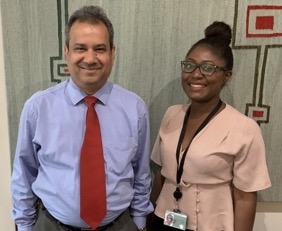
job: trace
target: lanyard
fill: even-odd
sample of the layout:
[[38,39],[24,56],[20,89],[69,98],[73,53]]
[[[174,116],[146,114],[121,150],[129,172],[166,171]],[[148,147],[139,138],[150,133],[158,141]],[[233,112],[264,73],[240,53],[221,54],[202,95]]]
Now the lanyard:
[[180,151],[183,139],[184,139],[185,134],[189,116],[190,116],[191,107],[189,107],[187,111],[184,119],[183,124],[178,143],[176,151],[177,169],[176,178],[177,186],[176,190],[173,194],[173,195],[177,202],[182,196],[182,193],[179,186],[181,177],[183,173],[183,168],[186,156],[191,143],[196,135],[206,126],[213,116],[217,113],[223,103],[220,99],[218,103],[215,107],[209,114],[196,131],[192,138],[191,142],[190,143],[184,151],[184,152],[179,164]]

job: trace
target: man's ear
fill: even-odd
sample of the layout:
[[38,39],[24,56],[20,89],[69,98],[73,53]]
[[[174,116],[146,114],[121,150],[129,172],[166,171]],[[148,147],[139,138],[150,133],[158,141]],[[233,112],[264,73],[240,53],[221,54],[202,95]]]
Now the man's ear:
[[68,52],[69,50],[65,44],[64,46],[64,59],[67,61]]
[[116,50],[114,44],[111,51],[112,61],[113,65],[115,61],[115,54]]

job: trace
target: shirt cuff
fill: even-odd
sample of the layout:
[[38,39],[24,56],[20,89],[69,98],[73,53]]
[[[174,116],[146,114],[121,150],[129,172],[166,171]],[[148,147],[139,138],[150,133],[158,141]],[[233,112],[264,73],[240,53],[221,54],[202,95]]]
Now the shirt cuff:
[[132,217],[133,220],[136,225],[137,225],[138,229],[141,229],[146,227],[146,218],[148,217],[143,217],[137,216],[139,217]]
[[28,227],[23,227],[17,226],[17,231],[32,231],[32,226]]

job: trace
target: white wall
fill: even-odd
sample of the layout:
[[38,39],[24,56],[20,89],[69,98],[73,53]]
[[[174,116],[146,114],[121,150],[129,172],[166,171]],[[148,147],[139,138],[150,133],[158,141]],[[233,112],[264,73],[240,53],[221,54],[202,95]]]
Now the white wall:
[[253,230],[256,231],[281,231],[282,229],[282,217],[281,213],[258,213],[257,212],[255,225]]
[[256,231],[281,231],[282,229],[282,202],[276,203],[278,202],[267,202],[269,203],[263,202],[265,203],[260,202],[257,206],[257,211],[254,228],[253,230]]
[[11,216],[11,211],[12,205],[10,193],[10,182],[11,168],[9,144],[8,128],[7,105],[5,83],[4,61],[3,50],[2,22],[2,18],[0,15],[0,146],[1,150],[0,155],[0,224],[1,230],[10,231],[16,230]]

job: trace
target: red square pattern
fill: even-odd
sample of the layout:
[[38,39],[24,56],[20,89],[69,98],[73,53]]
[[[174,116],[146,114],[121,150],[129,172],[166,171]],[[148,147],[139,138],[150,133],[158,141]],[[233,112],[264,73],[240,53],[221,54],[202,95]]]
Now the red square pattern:
[[257,118],[263,117],[264,112],[262,111],[254,110],[253,113],[253,117],[259,117]]
[[259,29],[266,30],[273,30],[274,24],[274,16],[259,16],[257,17],[256,18],[256,29],[261,30]]

